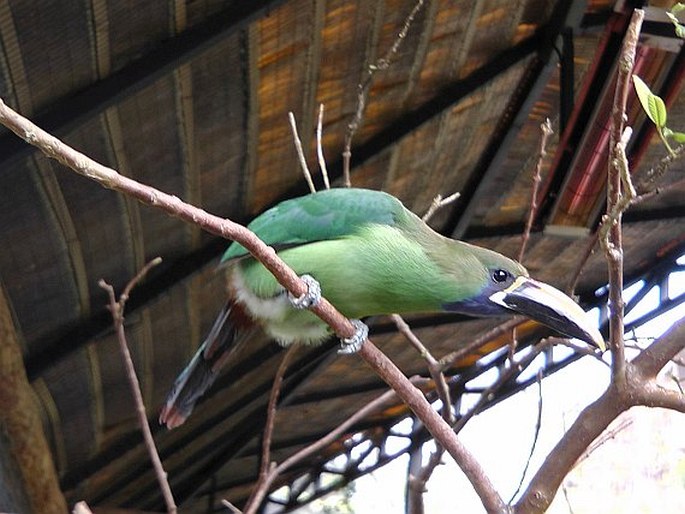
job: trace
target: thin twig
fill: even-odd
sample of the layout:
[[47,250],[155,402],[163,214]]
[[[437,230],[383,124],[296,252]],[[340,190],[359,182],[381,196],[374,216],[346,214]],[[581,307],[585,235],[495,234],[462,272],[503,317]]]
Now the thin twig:
[[540,126],[542,134],[540,141],[538,153],[538,157],[533,178],[533,184],[529,209],[528,216],[523,234],[518,256],[518,261],[522,262],[535,218],[538,210],[538,192],[541,181],[541,174],[543,163],[547,153],[546,149],[548,139],[553,133],[550,120],[547,118]]
[[316,189],[313,181],[312,176],[307,164],[303,149],[301,140],[299,136],[294,114],[289,111],[288,116],[293,138],[293,141],[295,146],[302,171],[311,193],[315,193]]
[[150,269],[161,262],[161,258],[157,257],[144,266],[142,270],[128,283],[117,301],[114,288],[102,279],[97,283],[108,293],[109,299],[108,307],[112,315],[114,328],[117,336],[127,375],[136,407],[136,411],[141,431],[157,477],[167,509],[170,514],[175,514],[177,509],[169,483],[155,444],[147,419],[147,415],[139,383],[127,342],[124,327],[124,313],[125,305],[131,291]]
[[269,403],[267,407],[266,418],[266,423],[264,427],[264,434],[262,444],[262,462],[259,468],[259,481],[266,479],[267,474],[271,465],[271,441],[274,429],[274,422],[276,418],[276,406],[283,382],[283,378],[290,362],[291,358],[297,349],[297,346],[291,345],[285,353],[276,373],[269,397]]
[[[397,393],[391,389],[368,403],[324,436],[286,459],[275,467],[271,467],[266,477],[253,492],[251,498],[251,502],[255,505],[260,505],[269,490],[275,479],[299,462],[310,456],[319,452],[334,442],[351,427],[397,398]],[[412,384],[418,384],[425,383],[426,379],[416,376],[409,379]]]
[[319,112],[318,116],[316,133],[317,147],[317,154],[319,166],[323,177],[324,185],[326,190],[330,189],[330,184],[329,177],[324,154],[323,152],[322,135],[323,130],[322,129],[324,110],[324,105],[322,102],[319,107]]
[[509,505],[513,502],[514,498],[518,495],[522,487],[529,468],[538,442],[541,428],[543,403],[542,386],[542,370],[538,370],[537,376],[538,394],[538,405],[536,423],[532,445],[518,485],[515,491],[512,495],[509,501]]
[[80,501],[75,504],[73,509],[72,512],[74,514],[93,514],[91,509],[89,507],[85,501]]
[[465,345],[443,357],[439,361],[442,369],[445,370],[455,366],[460,360],[473,353],[492,340],[507,333],[524,320],[524,316],[515,316],[499,324]]
[[428,223],[430,219],[434,216],[437,211],[442,208],[449,205],[455,201],[460,197],[461,193],[460,192],[456,192],[444,198],[438,193],[434,198],[429,208],[423,216],[422,219],[425,223]]
[[455,432],[460,432],[471,418],[479,413],[483,407],[491,398],[494,393],[498,390],[507,382],[527,368],[540,352],[550,344],[548,340],[543,340],[532,348],[531,352],[522,357],[520,361],[508,360],[509,364],[501,368],[498,378],[489,386],[482,391],[479,398],[476,402],[467,412],[460,416],[453,426]]
[[391,314],[391,318],[399,330],[424,359],[426,360],[429,373],[435,384],[438,395],[443,403],[443,417],[448,423],[452,423],[454,416],[452,411],[450,394],[445,377],[441,370],[440,362],[434,358],[431,353],[414,333],[404,319],[399,314]]
[[374,63],[369,65],[366,71],[366,75],[362,81],[357,85],[357,103],[354,115],[347,128],[344,140],[343,159],[343,183],[344,187],[351,187],[350,170],[351,152],[352,140],[362,121],[367,96],[373,77],[377,71],[387,69],[390,65],[394,56],[398,51],[408,32],[412,24],[415,17],[423,5],[425,0],[418,0],[409,14],[405,19],[402,27],[391,47],[385,54]]
[[221,500],[222,505],[223,505],[227,508],[234,514],[243,514],[242,511],[235,506],[229,501],[225,499]]

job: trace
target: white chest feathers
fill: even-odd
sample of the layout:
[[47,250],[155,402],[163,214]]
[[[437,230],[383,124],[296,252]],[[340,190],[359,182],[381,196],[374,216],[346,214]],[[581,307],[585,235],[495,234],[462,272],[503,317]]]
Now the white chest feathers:
[[230,286],[238,302],[245,306],[252,318],[260,324],[269,335],[282,345],[287,346],[293,343],[314,344],[320,343],[330,335],[330,328],[313,314],[305,310],[298,310],[293,308],[283,288],[276,296],[266,298],[258,296],[246,286],[242,275],[237,269],[230,274]]

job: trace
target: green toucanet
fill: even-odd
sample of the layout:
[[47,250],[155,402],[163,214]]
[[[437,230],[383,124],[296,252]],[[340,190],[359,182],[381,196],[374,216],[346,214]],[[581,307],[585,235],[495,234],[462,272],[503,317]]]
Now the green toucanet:
[[[522,265],[496,252],[444,237],[434,231],[393,196],[382,192],[361,189],[343,188],[322,191],[280,203],[259,216],[247,226],[272,248],[298,274],[313,277],[312,290],[318,284],[323,295],[344,315],[353,319],[389,313],[457,312],[475,316],[488,316],[519,312],[560,332],[603,348],[604,342],[599,332],[589,321],[580,307],[567,296],[551,286],[532,280]],[[176,380],[160,415],[160,422],[172,428],[184,422],[198,399],[215,380],[223,363],[236,347],[260,329],[285,346],[293,343],[316,344],[331,335],[330,328],[309,310],[296,307],[297,301],[282,288],[271,274],[238,243],[231,243],[221,260],[228,272],[228,301],[192,360]],[[343,354],[358,350],[359,341],[343,341]]]

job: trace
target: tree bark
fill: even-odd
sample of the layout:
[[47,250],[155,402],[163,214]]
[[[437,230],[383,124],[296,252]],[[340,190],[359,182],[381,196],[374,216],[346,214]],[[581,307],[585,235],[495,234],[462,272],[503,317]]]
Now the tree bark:
[[60,489],[57,475],[45,435],[33,391],[27,379],[16,329],[4,290],[0,287],[0,375],[2,382],[0,389],[0,474],[2,481],[0,488],[0,512],[12,512],[50,514],[62,514],[68,512],[65,499]]

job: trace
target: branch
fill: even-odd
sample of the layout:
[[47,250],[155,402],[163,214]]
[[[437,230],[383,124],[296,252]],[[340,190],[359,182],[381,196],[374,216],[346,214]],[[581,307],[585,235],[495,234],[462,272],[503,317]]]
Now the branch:
[[597,400],[584,409],[570,428],[548,455],[544,462],[532,479],[524,494],[515,505],[513,511],[516,514],[544,512],[548,508],[567,474],[591,444],[619,414],[629,407],[618,401],[616,389],[613,385]]
[[540,126],[542,134],[539,146],[538,158],[533,179],[533,185],[531,193],[531,197],[530,206],[524,232],[522,235],[522,240],[517,261],[522,262],[530,235],[533,223],[538,210],[538,191],[541,180],[541,172],[544,159],[547,153],[546,151],[547,141],[553,132],[550,120],[547,118]]
[[330,184],[328,172],[323,151],[322,134],[323,130],[322,129],[324,110],[324,105],[322,102],[319,107],[319,112],[317,121],[316,136],[317,156],[324,183],[325,189],[330,189]]
[[289,111],[288,116],[294,143],[302,171],[311,193],[315,193],[316,189],[313,182],[312,176],[307,164],[303,149],[301,140],[298,131],[294,114]]
[[454,366],[462,359],[477,350],[490,341],[507,333],[520,324],[525,318],[522,316],[515,316],[489,330],[460,348],[441,358],[439,362],[444,370]]
[[358,352],[364,359],[403,400],[424,424],[433,437],[439,442],[454,459],[469,480],[479,496],[487,512],[504,512],[506,506],[482,468],[475,458],[455,435],[452,429],[432,408],[423,395],[408,382],[406,378],[396,366],[382,353],[373,345],[368,342]]
[[605,246],[609,272],[610,344],[612,355],[612,378],[620,383],[625,381],[625,359],[623,339],[623,259],[621,217],[621,207],[624,203],[622,188],[628,179],[629,173],[625,150],[624,131],[626,115],[626,107],[639,35],[645,11],[636,9],[633,13],[624,41],[618,64],[618,71],[615,97],[611,116],[607,197],[608,231]]
[[460,197],[461,193],[460,192],[456,192],[443,199],[442,194],[437,194],[434,198],[429,208],[426,212],[421,218],[426,224],[431,219],[438,210],[456,201]]
[[[275,375],[272,386],[267,408],[267,416],[263,436],[261,461],[258,479],[251,494],[246,503],[244,510],[245,514],[251,514],[257,511],[273,479],[269,480],[269,475],[275,470],[276,464],[271,462],[270,451],[278,399],[285,373],[287,369],[290,359],[296,350],[297,346],[291,345],[285,353]],[[274,477],[278,475],[275,472]]]
[[638,355],[631,363],[644,377],[654,379],[662,368],[681,351],[685,348],[685,321],[682,320],[674,325],[656,341]]
[[582,457],[593,447],[593,443],[619,414],[634,406],[640,405],[673,409],[680,412],[685,412],[685,397],[677,391],[667,390],[657,384],[655,377],[660,368],[669,362],[670,357],[685,346],[685,321],[681,321],[656,341],[631,362],[626,364],[625,381],[612,380],[608,388],[598,399],[583,410],[570,428],[549,454],[531,481],[526,491],[514,508],[516,514],[543,512],[549,506],[564,478]]
[[177,513],[177,507],[162,464],[147,420],[147,416],[139,382],[128,346],[124,328],[124,311],[126,302],[132,289],[147,273],[153,267],[161,263],[161,258],[157,257],[148,263],[126,286],[118,301],[116,299],[114,288],[103,280],[99,280],[99,286],[108,292],[109,300],[108,308],[112,315],[114,328],[117,336],[127,375],[136,407],[136,411],[146,447],[150,456],[167,508],[167,512],[173,514]]
[[[41,149],[47,156],[57,160],[78,173],[97,182],[105,187],[125,194],[201,228],[210,233],[238,242],[268,269],[282,286],[298,298],[307,291],[307,287],[294,272],[279,258],[274,249],[268,246],[247,228],[227,219],[222,219],[194,206],[183,202],[178,198],[126,177],[78,152],[18,114],[0,100],[0,122],[28,142]],[[469,479],[489,511],[502,511],[506,506],[478,463],[452,431],[450,427],[432,408],[428,402],[391,361],[368,339],[358,353],[396,392],[421,420],[429,431],[455,459]],[[356,332],[354,325],[334,308],[324,297],[310,310],[330,326],[339,338],[351,338]]]
[[366,71],[366,76],[357,86],[357,103],[354,116],[348,125],[344,139],[343,160],[343,183],[344,187],[351,187],[350,172],[351,150],[352,140],[362,121],[367,96],[373,77],[377,71],[387,69],[390,65],[394,56],[398,51],[408,32],[412,24],[415,17],[426,0],[418,0],[405,20],[402,27],[390,49],[380,58],[374,63],[369,65]]

